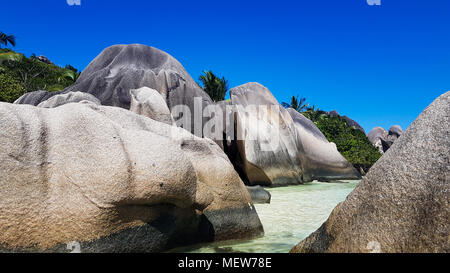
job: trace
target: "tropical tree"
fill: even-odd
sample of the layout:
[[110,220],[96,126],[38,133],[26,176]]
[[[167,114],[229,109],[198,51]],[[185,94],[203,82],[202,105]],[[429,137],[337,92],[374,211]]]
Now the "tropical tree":
[[306,100],[306,98],[300,97],[300,99],[299,100],[299,96],[293,96],[291,97],[291,101],[290,103],[282,102],[282,106],[286,108],[292,108],[297,111],[299,112],[303,112],[308,106],[310,104],[305,104]]
[[310,107],[307,107],[307,110],[303,112],[305,116],[315,123],[324,116],[325,116],[326,112],[321,110],[317,107],[317,109],[315,105],[314,105]]
[[214,102],[222,101],[225,100],[226,93],[228,92],[229,87],[228,82],[224,77],[220,78],[215,75],[212,71],[203,71],[203,76],[202,74],[199,78],[203,86],[201,86],[205,92],[209,95]]
[[0,48],[2,44],[3,45],[6,47],[8,44],[8,43],[14,47],[16,44],[16,39],[14,35],[8,35],[2,32],[0,32]]
[[64,78],[68,79],[74,83],[76,82],[79,77],[79,76],[81,74],[76,71],[69,69],[67,70],[66,71],[63,76]]

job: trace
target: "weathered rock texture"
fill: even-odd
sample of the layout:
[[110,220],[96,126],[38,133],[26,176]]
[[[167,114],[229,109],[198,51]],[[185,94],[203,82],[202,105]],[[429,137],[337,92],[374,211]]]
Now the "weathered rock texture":
[[[233,106],[231,111],[224,111],[224,123],[235,125],[226,127],[224,131],[226,136],[234,136],[223,141],[222,146],[224,150],[228,155],[243,179],[250,185],[278,186],[282,185],[297,184],[314,180],[359,179],[360,177],[356,170],[340,155],[334,144],[328,142],[324,136],[314,124],[302,115],[286,109],[279,105],[277,101],[268,89],[257,83],[249,83],[230,90],[231,101],[218,104],[223,108]],[[253,109],[246,107],[257,106]],[[263,108],[256,108],[263,105]]]
[[289,107],[287,110],[293,119],[296,132],[300,139],[299,147],[301,144],[303,152],[301,154],[304,170],[304,177],[310,180],[316,180],[323,181],[345,179],[361,179],[360,175],[357,171],[339,152],[335,144],[329,142],[323,134],[311,120],[307,119],[304,115]]
[[389,130],[389,132],[380,127],[376,127],[371,130],[368,135],[369,140],[370,140],[375,147],[377,147],[382,154],[386,152],[398,138],[402,135],[403,131],[401,127],[398,125],[393,125]]
[[143,87],[139,89],[133,89],[130,91],[131,97],[130,111],[134,112],[134,113],[148,117],[154,120],[162,122],[171,125],[175,125],[173,118],[169,109],[165,101],[158,91],[147,87]]
[[258,186],[247,186],[247,189],[254,203],[259,204],[266,204],[270,203],[271,199],[271,194],[261,186],[257,185]]
[[450,229],[449,225],[450,213],[449,199],[450,181],[450,125],[450,92],[447,92],[434,101],[417,119],[371,169],[367,175],[346,200],[335,208],[326,222],[316,231],[294,248],[291,252],[369,252],[373,251],[390,252],[450,252]]
[[154,252],[185,244],[215,240],[251,237],[262,233],[262,227],[246,188],[226,156],[212,140],[196,138],[183,129],[161,123],[120,108],[101,106],[86,101],[81,103],[73,103],[50,109],[24,105],[0,103],[0,203],[0,251],[67,252],[67,243],[74,241],[81,243],[81,252]]
[[69,103],[74,103],[84,101],[89,101],[96,104],[100,104],[100,102],[97,98],[92,95],[91,94],[77,91],[78,92],[70,92],[63,94],[56,95],[40,103],[39,103],[38,107],[49,108],[53,108]]
[[[303,171],[298,148],[298,139],[292,124],[292,120],[288,112],[282,107],[278,103],[268,89],[257,83],[247,83],[247,84],[234,88],[230,90],[232,103],[234,106],[247,107],[251,105],[258,106],[275,106],[276,111],[273,113],[271,108],[267,107],[263,110],[255,108],[255,110],[243,111],[237,107],[234,121],[236,130],[237,148],[242,162],[240,167],[245,174],[249,184],[273,185],[292,184],[303,183],[302,176]],[[278,138],[280,141],[273,141]],[[288,125],[284,124],[289,121]]]
[[[75,84],[59,92],[44,92],[40,91],[27,93],[14,103],[37,105],[41,102],[55,95],[80,90],[91,94],[100,100],[102,105],[117,106],[129,110],[131,101],[130,90],[145,87],[154,89],[161,93],[171,111],[175,105],[187,105],[192,112],[192,128],[186,128],[194,132],[193,123],[194,106],[195,98],[198,98],[199,104],[204,107],[213,103],[209,97],[195,82],[176,59],[161,50],[143,45],[133,44],[131,45],[117,45],[109,47],[93,60],[87,68],[83,71]],[[174,116],[174,120],[178,120],[179,116]]]

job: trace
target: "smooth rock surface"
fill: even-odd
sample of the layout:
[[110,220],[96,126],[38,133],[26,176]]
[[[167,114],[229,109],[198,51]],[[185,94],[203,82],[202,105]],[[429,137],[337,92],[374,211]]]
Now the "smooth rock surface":
[[403,132],[402,128],[398,125],[395,125],[390,127],[389,132],[384,129],[380,127],[376,127],[371,130],[368,135],[369,140],[371,141],[373,145],[379,149],[380,153],[385,153],[392,145],[402,134]]
[[293,120],[296,131],[300,139],[300,143],[298,145],[303,147],[301,155],[304,169],[304,177],[310,181],[315,180],[324,181],[354,179],[360,179],[361,177],[357,171],[339,152],[335,144],[329,142],[323,134],[313,122],[297,111],[291,108],[287,109]]
[[252,199],[255,204],[269,204],[271,200],[271,194],[261,186],[257,185],[258,186],[247,186],[247,189]]
[[81,252],[156,252],[184,244],[226,239],[246,238],[262,234],[263,230],[250,196],[241,180],[226,156],[212,140],[196,138],[183,129],[161,123],[120,108],[101,106],[86,101],[79,103],[69,103],[56,108],[40,108],[28,105],[0,103],[0,164],[0,252],[69,252],[67,248],[74,243],[81,245]]
[[92,95],[91,94],[77,91],[78,92],[71,92],[63,94],[56,95],[42,102],[38,105],[38,107],[47,108],[53,108],[69,103],[75,103],[83,101],[88,101],[96,104],[100,104],[100,102],[97,98]]
[[[80,75],[75,84],[59,92],[47,92],[43,95],[42,91],[26,93],[14,103],[37,105],[52,96],[73,91],[82,91],[92,94],[100,100],[102,105],[115,106],[129,110],[131,101],[130,90],[148,87],[156,90],[162,95],[171,111],[176,105],[185,105],[191,110],[191,128],[185,128],[201,137],[202,131],[194,132],[194,111],[195,97],[202,108],[213,103],[210,98],[193,80],[178,61],[167,53],[155,48],[138,44],[116,45],[107,48],[100,53]],[[173,117],[176,121],[182,116],[178,113]],[[204,123],[209,119],[203,119]]]
[[360,175],[340,154],[333,143],[329,143],[325,137],[315,125],[304,116],[292,109],[286,109],[278,104],[277,100],[268,89],[257,83],[248,83],[230,90],[232,100],[218,104],[224,109],[228,106],[232,106],[230,111],[224,111],[224,123],[233,125],[225,128],[224,133],[227,137],[222,143],[222,147],[233,163],[237,171],[248,185],[281,186],[281,185],[298,184],[315,180],[359,179]]
[[372,144],[383,154],[384,152],[383,146],[383,142],[386,138],[388,134],[388,133],[384,128],[380,127],[375,127],[369,132],[368,137]]
[[326,222],[315,232],[291,250],[293,252],[441,252],[448,253],[450,249],[449,235],[450,231],[449,223],[450,215],[449,197],[450,183],[450,158],[450,91],[439,97],[428,107],[421,114],[395,143],[373,167],[347,199],[336,207]]
[[137,114],[145,116],[157,121],[159,121],[171,125],[175,125],[173,118],[169,109],[164,99],[159,92],[153,89],[147,87],[143,87],[139,89],[134,89],[130,90],[131,97],[130,110],[131,111]]

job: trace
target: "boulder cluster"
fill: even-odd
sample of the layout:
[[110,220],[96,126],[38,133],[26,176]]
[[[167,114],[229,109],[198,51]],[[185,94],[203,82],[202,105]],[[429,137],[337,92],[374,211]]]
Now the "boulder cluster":
[[384,154],[393,144],[403,133],[403,129],[398,125],[395,125],[390,127],[389,131],[387,131],[381,127],[376,127],[371,130],[368,135],[369,140],[370,140],[375,147],[377,147],[380,152],[380,153]]
[[[248,238],[263,235],[263,229],[251,199],[261,203],[270,202],[270,194],[263,189],[249,185],[273,186],[300,183],[317,179],[359,179],[359,174],[339,153],[333,143],[329,143],[313,123],[297,112],[281,107],[268,89],[257,83],[250,83],[231,89],[231,100],[215,104],[187,73],[179,62],[165,52],[143,45],[117,45],[106,49],[83,71],[75,84],[60,92],[35,91],[25,94],[13,104],[0,103],[0,161],[2,165],[0,176],[0,251],[35,252],[66,252],[69,244],[78,243],[82,252],[156,252],[183,245],[218,240]],[[229,126],[204,131],[207,122],[226,121]],[[221,115],[205,115],[197,112],[208,107],[223,110]],[[269,111],[249,110],[247,106],[265,106]]]

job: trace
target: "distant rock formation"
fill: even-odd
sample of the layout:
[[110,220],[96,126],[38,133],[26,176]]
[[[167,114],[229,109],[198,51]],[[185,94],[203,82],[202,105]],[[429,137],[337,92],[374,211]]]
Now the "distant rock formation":
[[[450,91],[439,97],[428,107],[421,114],[395,143],[373,167],[352,193],[348,196],[346,200],[335,208],[326,222],[315,232],[291,250],[293,252],[431,252],[437,252],[446,253],[450,252],[449,231],[450,208],[448,204],[450,187],[449,165],[450,159]],[[401,132],[397,126],[390,130],[392,134]]]
[[361,131],[365,134],[367,133],[365,131],[357,122],[345,115],[344,116],[340,116],[338,112],[335,110],[333,110],[329,112],[326,112],[327,115],[333,117],[341,117],[346,120],[347,124],[352,127]]
[[368,135],[369,140],[371,141],[373,145],[379,149],[380,153],[385,153],[392,145],[402,134],[403,132],[402,128],[398,125],[393,125],[389,130],[389,132],[380,127],[376,127],[371,130]]
[[301,155],[304,171],[304,178],[311,180],[327,181],[345,179],[361,179],[360,175],[357,171],[339,152],[335,144],[329,142],[326,138],[313,122],[308,119],[302,114],[291,108],[287,109],[293,120],[297,134],[300,140],[299,146],[302,145],[302,151]]
[[36,59],[47,64],[52,64],[54,63],[50,61],[46,56],[40,55],[41,56],[37,56]]
[[224,152],[211,140],[198,138],[183,129],[168,125],[117,107],[101,106],[86,100],[80,103],[70,103],[54,108],[43,108],[26,105],[0,103],[0,161],[2,165],[0,178],[0,252],[68,252],[67,243],[74,242],[81,246],[81,252],[156,252],[186,244],[217,240],[244,238],[260,235],[263,230],[249,194]]

